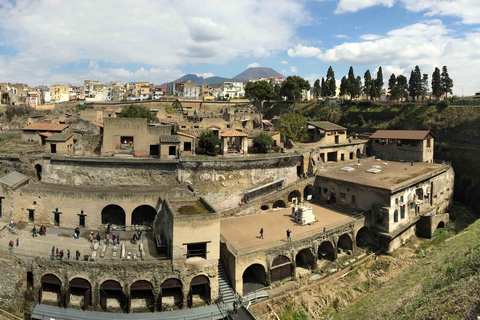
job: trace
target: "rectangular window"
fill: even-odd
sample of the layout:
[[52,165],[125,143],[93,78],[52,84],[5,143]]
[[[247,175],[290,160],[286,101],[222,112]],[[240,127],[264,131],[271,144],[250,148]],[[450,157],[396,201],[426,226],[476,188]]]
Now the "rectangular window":
[[398,198],[395,198],[395,204],[398,204]]
[[187,258],[194,257],[198,257],[205,258],[206,260],[207,248],[207,243],[196,243],[194,244],[187,244]]
[[400,203],[403,203],[404,201],[404,199],[403,194],[400,198]]
[[344,161],[345,160],[345,156],[342,152],[341,157],[341,161]]
[[339,137],[337,134],[335,137],[335,144],[339,144]]
[[410,210],[414,210],[415,208],[415,204],[413,201],[411,204],[410,202],[409,208]]
[[356,205],[356,199],[355,195],[352,195],[351,198],[352,205]]
[[191,142],[184,142],[184,151],[192,151],[192,146]]
[[160,154],[160,146],[158,145],[150,145],[150,156],[159,156]]
[[176,146],[169,146],[169,156],[175,156],[176,154]]
[[354,157],[354,153],[352,152],[350,152],[349,158],[351,161]]
[[50,145],[51,149],[51,153],[56,153],[57,151],[56,144],[52,144]]
[[328,193],[328,189],[327,188],[323,188],[324,194],[327,194]]
[[402,220],[405,219],[405,206],[402,206],[400,207],[401,211],[401,218]]
[[28,216],[28,218],[30,222],[34,222],[34,210],[32,209],[28,209],[29,218]]

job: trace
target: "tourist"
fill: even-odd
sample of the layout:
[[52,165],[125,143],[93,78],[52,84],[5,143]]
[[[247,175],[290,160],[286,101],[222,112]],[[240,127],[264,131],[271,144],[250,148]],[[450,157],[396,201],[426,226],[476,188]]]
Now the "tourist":
[[55,247],[53,246],[51,251],[52,255],[52,260],[54,260],[55,254]]
[[37,237],[37,231],[35,225],[34,225],[32,229],[32,237]]
[[93,237],[93,232],[91,232],[89,236],[90,242],[94,243],[93,242],[94,236]]
[[141,240],[142,235],[142,231],[140,230],[137,231],[137,236],[138,240]]
[[97,232],[96,238],[98,243],[99,242],[100,242],[101,237],[99,233]]
[[263,234],[264,236],[264,232],[263,228],[261,228],[260,233],[260,238],[263,239],[264,239]]
[[13,251],[14,245],[13,241],[10,241],[9,244],[9,250],[12,251]]
[[116,237],[114,232],[112,235],[112,240],[114,247],[116,244]]
[[70,260],[70,256],[71,254],[69,249],[67,249],[67,259]]
[[236,315],[237,313],[238,304],[237,301],[234,301],[233,304],[233,311]]
[[10,228],[13,229],[14,225],[13,220],[10,220]]
[[135,244],[136,246],[137,242],[137,235],[138,234],[134,233],[132,239],[133,244]]
[[60,260],[63,260],[64,254],[64,253],[63,249],[62,249],[59,254],[60,254]]
[[289,229],[288,228],[286,232],[287,236],[287,242],[292,242],[291,237],[291,230]]
[[78,262],[80,255],[80,254],[79,250],[76,250],[76,259]]
[[56,248],[56,259],[59,260],[60,253],[59,248]]
[[45,237],[46,233],[46,228],[47,227],[43,226],[43,234]]
[[41,236],[43,235],[43,230],[44,226],[42,225],[39,230],[40,237]]
[[75,234],[74,238],[77,239],[79,239],[80,234],[80,230],[78,226],[75,230]]
[[119,232],[116,237],[117,241],[117,242],[120,246],[120,237]]
[[105,244],[108,245],[109,243],[109,234],[107,233],[105,237]]
[[19,247],[19,238],[17,238],[16,241],[16,247]]
[[107,226],[107,234],[109,234],[112,227],[113,226],[109,223]]

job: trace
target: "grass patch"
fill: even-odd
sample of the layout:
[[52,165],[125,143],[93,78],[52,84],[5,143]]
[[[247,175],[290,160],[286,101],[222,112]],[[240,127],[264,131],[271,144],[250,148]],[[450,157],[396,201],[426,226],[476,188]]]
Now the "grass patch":
[[374,262],[370,268],[370,269],[372,272],[385,271],[385,272],[389,270],[391,264],[389,260],[378,260]]
[[290,303],[289,303],[284,306],[283,311],[279,312],[278,315],[281,320],[308,320],[309,318],[306,312],[302,309],[298,308],[294,308],[292,304]]
[[177,209],[178,213],[182,215],[191,215],[204,214],[209,213],[209,212],[205,206],[198,200],[191,205],[188,205],[182,206]]
[[0,142],[6,141],[14,139],[19,139],[21,138],[21,134],[18,132],[6,132],[4,133],[0,133]]

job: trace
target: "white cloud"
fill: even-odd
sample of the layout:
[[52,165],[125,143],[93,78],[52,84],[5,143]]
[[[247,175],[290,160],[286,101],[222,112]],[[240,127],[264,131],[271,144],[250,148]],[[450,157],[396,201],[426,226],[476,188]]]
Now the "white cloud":
[[207,78],[215,76],[214,75],[214,74],[210,72],[206,72],[204,73],[194,73],[199,77]]
[[[303,5],[293,0],[277,0],[274,11],[270,2],[259,2],[255,0],[247,0],[235,2],[207,1],[199,5],[195,2],[159,0],[139,0],[134,2],[122,0],[116,2],[88,0],[62,2],[46,0],[25,0],[21,1],[2,1],[0,8],[0,42],[11,54],[1,56],[5,63],[4,76],[10,81],[20,81],[32,84],[51,83],[55,77],[68,78],[70,82],[80,82],[93,71],[86,66],[91,62],[100,66],[99,72],[108,73],[106,65],[132,69],[126,65],[144,66],[146,71],[155,68],[159,70],[176,69],[179,65],[202,63],[223,64],[237,57],[266,57],[289,46],[298,26],[308,23],[310,18]],[[84,69],[76,74],[71,69],[77,70]],[[167,79],[159,75],[160,79]]]
[[427,11],[425,15],[430,16],[438,15],[447,16],[453,16],[461,18],[463,23],[468,24],[476,24],[480,23],[480,1],[476,0],[430,0],[426,1],[410,0],[402,0],[403,3],[406,9],[411,11],[418,12]]
[[413,24],[400,29],[392,30],[383,38],[374,41],[356,42],[347,42],[329,49],[317,57],[326,63],[343,63],[356,66],[361,65],[385,65],[390,67],[383,69],[396,74],[402,73],[408,77],[415,65],[419,65],[423,73],[428,73],[430,77],[435,67],[447,66],[450,74],[454,81],[454,93],[461,92],[461,88],[465,88],[465,93],[472,94],[480,88],[480,79],[475,73],[480,67],[480,60],[478,54],[480,50],[480,32],[472,32],[460,37],[455,35],[438,20],[431,20],[421,23]]
[[282,69],[281,71],[282,75],[283,73],[284,75],[289,73],[286,69]]
[[364,40],[371,41],[377,40],[381,38],[381,36],[373,34],[364,34],[366,35],[362,35],[361,34],[360,39]]
[[303,77],[303,78],[309,81],[310,85],[313,86],[314,82],[318,79],[320,79],[321,82],[321,75],[317,74],[310,74]]
[[396,0],[340,0],[335,11],[335,13],[355,12],[359,10],[367,8],[373,6],[380,5],[388,7],[392,7],[395,1]]
[[250,68],[255,68],[260,67],[260,64],[256,62],[252,63],[251,63],[247,65],[247,69]]
[[280,63],[287,65],[288,65],[288,62],[284,60]]
[[322,53],[321,49],[311,46],[313,47],[304,46],[300,44],[297,44],[294,49],[289,49],[287,52],[288,56],[293,57],[298,57],[307,58],[317,56],[321,54]]
[[335,35],[336,38],[341,39],[345,39],[349,38],[349,36],[341,34],[337,35]]
[[290,69],[291,72],[293,73],[297,73],[298,70],[297,69],[295,66],[291,66]]

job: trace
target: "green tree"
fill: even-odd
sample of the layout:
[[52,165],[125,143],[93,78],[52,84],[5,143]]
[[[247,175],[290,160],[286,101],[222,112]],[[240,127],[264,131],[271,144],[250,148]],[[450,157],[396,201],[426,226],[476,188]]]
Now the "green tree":
[[327,75],[325,83],[326,88],[325,89],[325,97],[334,97],[336,94],[336,84],[335,75],[332,67],[330,66],[327,72]]
[[256,147],[259,153],[266,153],[270,148],[273,145],[274,141],[272,137],[266,133],[262,132],[254,137],[253,139],[253,143],[254,147]]
[[422,87],[422,75],[420,69],[417,65],[411,72],[408,89],[410,95],[412,98],[414,102],[421,93]]
[[340,87],[340,91],[339,95],[342,97],[344,97],[347,93],[348,95],[348,80],[346,76],[344,76],[341,81]]
[[321,86],[321,97],[325,98],[326,96],[325,92],[326,90],[326,86],[325,79],[326,78],[322,77]]
[[407,94],[408,94],[407,91],[408,88],[407,79],[405,76],[401,75],[400,74],[397,78],[397,88],[399,95],[400,99],[406,98]]
[[384,83],[383,78],[383,73],[382,68],[380,65],[378,72],[377,70],[376,87],[376,97],[379,98],[380,98],[381,93],[383,88]]
[[280,92],[281,88],[279,84],[277,84],[279,83],[275,84],[274,89],[275,95],[275,99],[281,98],[280,97]]
[[[317,101],[321,95],[322,91],[322,87],[320,86],[320,81],[318,78],[314,83],[313,90],[314,88],[314,96]],[[322,77],[322,86],[324,85],[324,80]]]
[[422,96],[422,100],[425,100],[425,97],[429,89],[428,76],[428,74],[423,74],[423,76],[421,82],[421,87],[420,96]]
[[199,139],[199,146],[205,149],[205,153],[208,155],[215,156],[217,155],[216,147],[220,144],[220,140],[217,134],[211,130],[207,130],[207,131],[202,132]]
[[282,115],[279,119],[276,127],[281,134],[282,134],[285,139],[290,139],[296,142],[301,141],[306,138],[307,134],[306,133],[306,128],[307,124],[304,116],[298,113],[293,112],[289,112]]
[[452,94],[453,82],[448,73],[446,65],[445,67],[444,65],[442,69],[441,78],[442,94],[445,94],[445,99],[447,99],[447,97],[448,93]]
[[432,75],[432,94],[435,96],[437,101],[439,101],[442,95],[442,84],[440,71],[438,67],[436,67]]
[[372,79],[371,75],[370,70],[367,70],[364,75],[364,94],[368,97],[369,95],[371,99],[371,97],[370,95],[372,91],[371,88],[372,83]]
[[370,89],[369,93],[371,101],[376,95],[376,81],[375,79],[371,79],[370,85]]
[[3,92],[5,93],[2,93],[1,97],[2,103],[7,104],[9,104],[9,93],[7,92]]
[[148,122],[149,123],[158,122],[158,118],[146,107],[138,105],[130,105],[123,109],[122,112],[117,116],[121,117],[130,118],[146,118]]
[[355,98],[357,98],[361,96],[363,89],[362,84],[362,80],[360,76],[357,76],[353,94]]
[[350,67],[347,79],[348,80],[347,89],[347,94],[351,95],[350,96],[350,100],[352,100],[354,97],[354,93],[356,92],[356,88],[357,84],[356,79],[354,73],[353,67],[351,65]]
[[173,108],[178,110],[183,111],[183,107],[180,101],[178,100],[180,99],[176,99],[172,104],[172,106]]
[[270,83],[263,81],[259,81],[255,82],[248,82],[245,88],[245,96],[250,99],[253,99],[260,103],[260,107],[261,123],[263,130],[263,107],[264,101],[274,99],[276,95]]
[[310,90],[310,86],[309,81],[302,78],[298,76],[288,76],[285,81],[283,81],[281,89],[281,95],[286,97],[290,100],[294,100],[294,112],[296,108],[296,101],[301,99],[303,90]]
[[392,73],[389,79],[388,86],[390,94],[390,100],[398,100],[400,94],[399,93],[397,83],[397,79],[395,75],[395,74]]
[[324,118],[328,121],[335,123],[339,121],[341,117],[341,113],[339,107],[334,103],[329,103],[323,113]]

